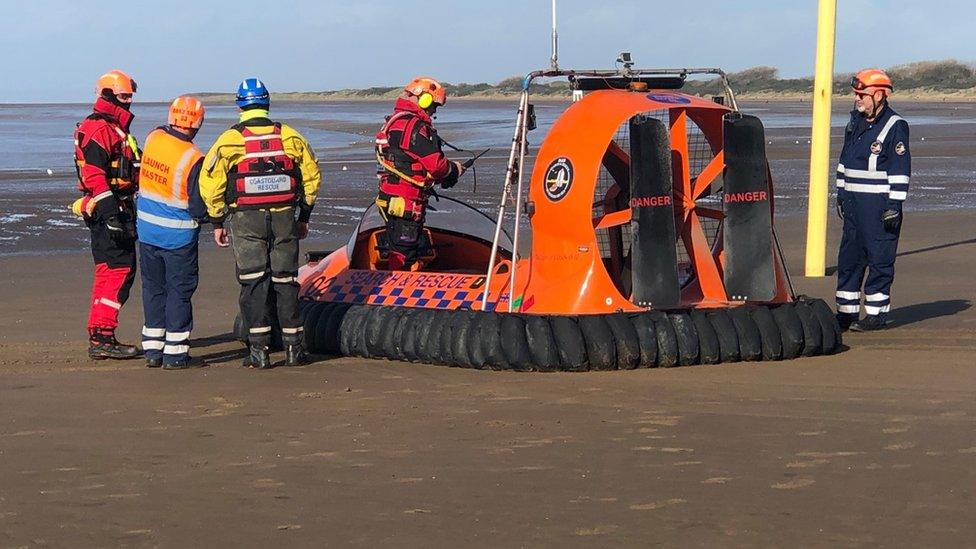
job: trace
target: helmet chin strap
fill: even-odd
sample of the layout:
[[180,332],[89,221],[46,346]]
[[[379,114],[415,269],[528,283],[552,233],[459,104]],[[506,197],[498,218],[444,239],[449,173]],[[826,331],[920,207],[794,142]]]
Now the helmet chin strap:
[[880,101],[875,99],[873,95],[871,95],[873,106],[870,110],[860,111],[863,116],[869,121],[875,120],[885,107],[887,103],[886,97],[882,97]]
[[880,114],[883,110],[886,105],[886,97],[882,97],[881,101],[874,100],[873,96],[872,99],[874,103],[874,107],[871,114],[868,118],[872,120],[876,119]]

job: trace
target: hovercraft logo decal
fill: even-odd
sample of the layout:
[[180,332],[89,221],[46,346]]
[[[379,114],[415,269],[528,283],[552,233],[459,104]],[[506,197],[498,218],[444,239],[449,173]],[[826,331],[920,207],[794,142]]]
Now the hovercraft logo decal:
[[549,166],[545,175],[544,188],[546,196],[553,202],[558,202],[567,195],[571,187],[573,180],[573,166],[569,159],[565,157],[561,157],[554,160]]
[[647,95],[647,99],[661,103],[670,104],[690,104],[690,100],[679,95],[668,93],[654,93]]

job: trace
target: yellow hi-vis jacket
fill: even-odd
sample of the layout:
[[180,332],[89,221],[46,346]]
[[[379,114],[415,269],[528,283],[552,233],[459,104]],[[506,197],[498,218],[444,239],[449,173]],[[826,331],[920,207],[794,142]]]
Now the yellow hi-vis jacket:
[[[221,134],[204,158],[203,165],[199,178],[200,194],[207,208],[209,216],[214,219],[223,219],[236,204],[226,204],[226,192],[230,170],[245,158],[245,143],[243,135],[232,127]],[[302,179],[304,205],[299,204],[307,221],[307,213],[314,204],[321,181],[321,175],[313,150],[303,136],[286,124],[281,124],[281,138],[285,154],[294,160],[300,168]],[[254,109],[241,112],[240,122],[269,117],[269,110]],[[248,129],[257,134],[267,134],[272,132],[274,128],[273,124],[263,125],[248,125]],[[278,210],[285,208],[272,208]]]

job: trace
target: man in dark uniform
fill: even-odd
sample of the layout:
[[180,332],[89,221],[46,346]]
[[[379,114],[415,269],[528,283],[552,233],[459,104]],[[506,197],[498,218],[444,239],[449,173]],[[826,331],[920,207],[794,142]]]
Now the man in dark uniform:
[[[889,107],[887,98],[893,90],[891,78],[880,69],[868,69],[858,73],[852,80],[856,107],[846,128],[844,143],[837,172],[837,210],[843,221],[843,234],[838,256],[837,285],[837,317],[842,328],[857,331],[872,331],[884,328],[890,307],[890,290],[893,279],[898,240],[903,219],[902,206],[907,196],[911,171],[908,123]],[[859,319],[863,283],[865,317]]]
[[428,199],[437,183],[446,189],[455,185],[466,169],[461,163],[448,160],[442,151],[441,143],[432,124],[432,116],[439,106],[446,104],[446,91],[438,81],[427,77],[418,77],[408,84],[396,102],[393,115],[389,116],[376,138],[376,152],[379,165],[379,190],[376,203],[386,222],[389,250],[388,269],[393,270],[408,270],[417,261]]

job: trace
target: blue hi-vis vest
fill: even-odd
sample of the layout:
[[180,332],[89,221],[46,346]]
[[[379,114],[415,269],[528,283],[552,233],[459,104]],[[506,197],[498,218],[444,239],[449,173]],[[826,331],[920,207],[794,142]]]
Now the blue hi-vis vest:
[[858,111],[851,112],[851,120],[845,131],[845,138],[837,170],[837,181],[838,197],[847,193],[854,193],[846,196],[861,196],[872,195],[899,204],[907,198],[911,172],[911,160],[908,123],[887,105],[880,116],[870,125]]

